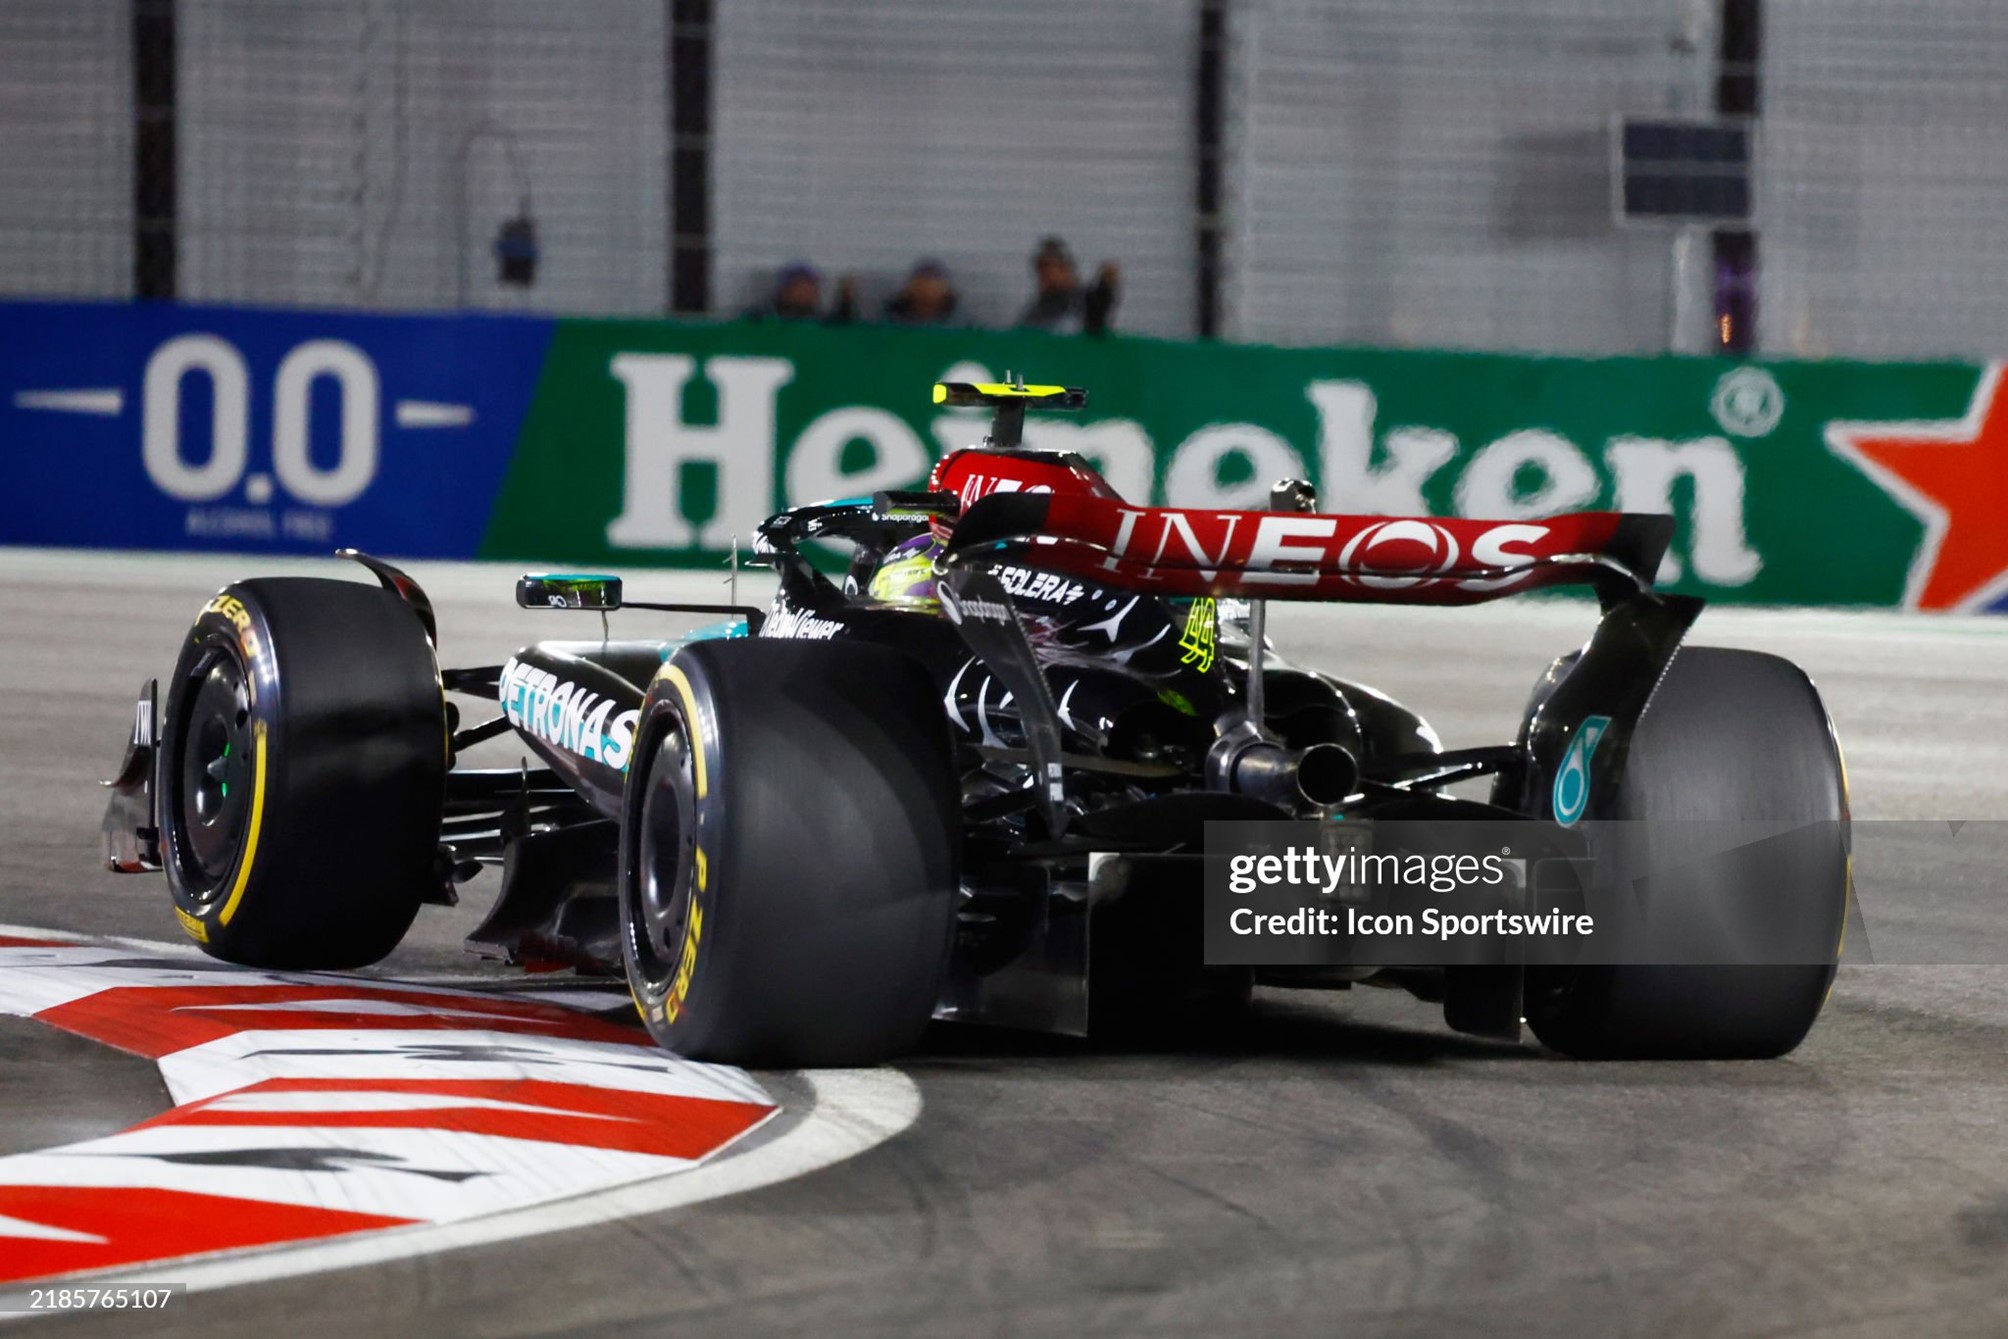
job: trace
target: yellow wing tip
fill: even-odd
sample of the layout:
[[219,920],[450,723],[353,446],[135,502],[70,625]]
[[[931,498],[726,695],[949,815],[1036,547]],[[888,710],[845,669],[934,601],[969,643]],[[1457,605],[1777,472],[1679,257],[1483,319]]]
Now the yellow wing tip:
[[974,388],[981,395],[1017,398],[1042,398],[1065,394],[1067,388],[1057,385],[1016,385],[1005,383],[977,383]]
[[1049,384],[1025,385],[1006,383],[935,383],[932,390],[932,403],[967,407],[993,405],[998,401],[1022,400],[1046,403],[1045,408],[1080,408],[1086,404],[1086,392],[1078,389]]

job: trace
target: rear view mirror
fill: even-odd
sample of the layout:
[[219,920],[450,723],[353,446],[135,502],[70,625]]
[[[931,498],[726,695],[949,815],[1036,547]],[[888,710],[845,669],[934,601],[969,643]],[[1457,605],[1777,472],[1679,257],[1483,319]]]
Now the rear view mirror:
[[609,611],[619,609],[622,604],[622,581],[618,576],[590,574],[526,574],[519,579],[516,590],[518,605],[527,609],[556,609]]

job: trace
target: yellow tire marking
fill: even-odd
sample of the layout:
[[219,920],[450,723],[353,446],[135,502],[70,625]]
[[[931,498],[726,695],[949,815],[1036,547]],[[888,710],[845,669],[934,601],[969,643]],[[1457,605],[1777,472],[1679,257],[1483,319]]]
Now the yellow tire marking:
[[[689,752],[692,757],[696,798],[701,801],[707,796],[708,782],[700,718],[692,685],[680,666],[668,663],[659,673],[674,688],[683,708]],[[665,1024],[677,1021],[683,1012],[695,967],[702,924],[702,910],[694,895],[678,966],[658,1015]],[[694,876],[697,891],[702,891],[707,885],[708,863],[701,846],[694,849]]]
[[207,925],[202,921],[177,905],[174,910],[178,921],[187,935],[196,942],[207,945],[209,939]]
[[227,926],[236,912],[246,888],[256,854],[262,826],[262,809],[266,786],[266,724],[261,720],[254,725],[255,760],[250,828],[233,887],[218,916],[218,923]]
[[697,799],[703,800],[707,793],[707,773],[699,716],[693,689],[686,675],[679,666],[672,664],[665,666],[661,673],[677,691],[684,708],[690,751],[692,755]]

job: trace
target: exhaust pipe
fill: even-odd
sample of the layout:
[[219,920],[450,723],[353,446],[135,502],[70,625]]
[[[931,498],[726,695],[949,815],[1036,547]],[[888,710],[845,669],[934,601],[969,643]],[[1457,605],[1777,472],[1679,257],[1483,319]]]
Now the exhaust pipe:
[[1338,744],[1318,743],[1300,751],[1265,742],[1250,746],[1235,758],[1231,772],[1231,789],[1292,809],[1308,804],[1320,808],[1338,805],[1352,794],[1360,771],[1352,754]]
[[1359,766],[1352,752],[1334,743],[1317,743],[1301,750],[1293,749],[1265,738],[1246,725],[1228,732],[1217,741],[1209,757],[1209,771],[1229,790],[1294,810],[1307,805],[1322,808],[1338,805],[1353,793],[1359,778]]

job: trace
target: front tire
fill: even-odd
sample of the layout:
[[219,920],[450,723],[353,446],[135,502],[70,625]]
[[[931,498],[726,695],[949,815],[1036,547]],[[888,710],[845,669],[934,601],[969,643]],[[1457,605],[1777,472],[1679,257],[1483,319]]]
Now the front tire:
[[888,648],[858,643],[738,639],[695,643],[680,650],[655,679],[643,710],[622,821],[621,930],[628,981],[648,1030],[666,1049],[694,1058],[772,1067],[869,1065],[912,1049],[939,999],[958,898],[959,799],[947,723],[932,681],[917,662]]
[[[1526,1019],[1544,1045],[1579,1058],[1771,1058],[1788,1053],[1803,1040],[1821,1011],[1834,978],[1849,889],[1846,775],[1829,719],[1814,685],[1798,667],[1775,655],[1698,646],[1678,651],[1630,741],[1614,810],[1591,817],[1665,823],[1779,821],[1803,825],[1792,840],[1793,866],[1785,876],[1757,850],[1736,851],[1715,866],[1723,886],[1697,889],[1679,930],[1700,961],[1693,965],[1632,964],[1528,971]],[[1817,946],[1820,959],[1741,965],[1737,907],[1761,903],[1767,916],[1791,928],[1794,941]],[[1677,826],[1662,837],[1643,827],[1635,840],[1677,842]],[[1680,857],[1662,851],[1660,868],[1677,865]]]
[[242,965],[276,969],[347,969],[380,960],[402,939],[424,897],[439,886],[436,869],[447,747],[443,699],[432,649],[416,613],[388,591],[355,583],[319,578],[269,578],[233,583],[207,605],[183,645],[163,710],[157,787],[165,869],[177,919],[186,933],[213,956]]

